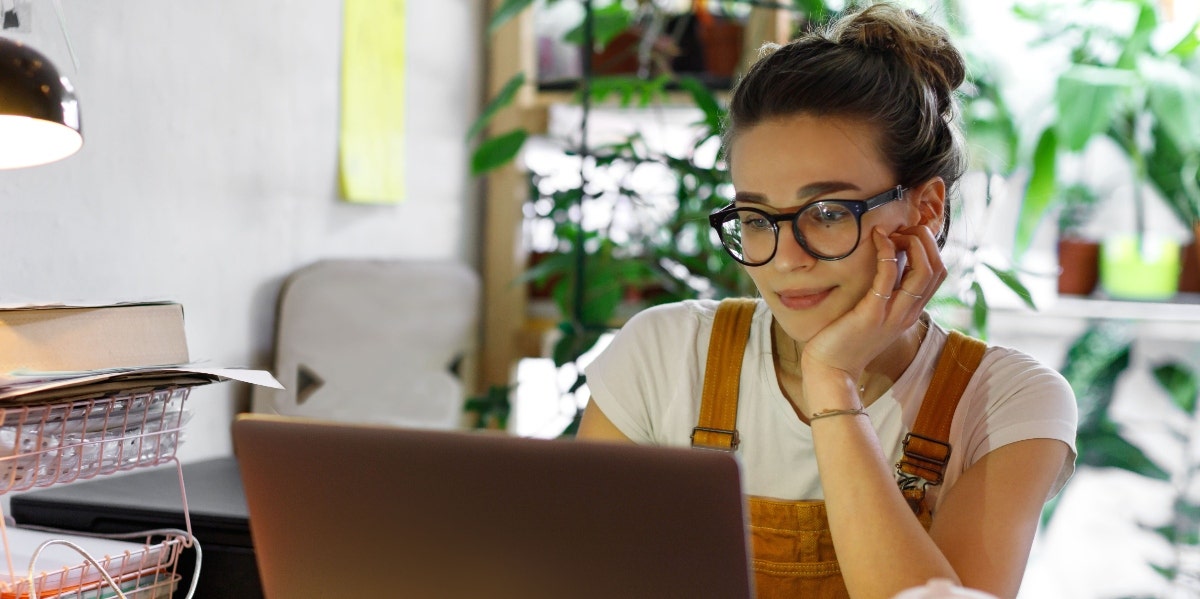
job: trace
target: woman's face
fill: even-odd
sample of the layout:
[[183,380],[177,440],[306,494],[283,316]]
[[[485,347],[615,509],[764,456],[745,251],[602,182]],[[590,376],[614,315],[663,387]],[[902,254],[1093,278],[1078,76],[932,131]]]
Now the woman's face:
[[[758,207],[770,213],[789,213],[818,200],[864,200],[898,185],[897,178],[878,153],[875,129],[862,121],[801,115],[766,121],[740,132],[732,141],[730,168],[738,205]],[[879,227],[886,235],[919,219],[911,201],[895,201],[863,214],[859,245],[849,256],[837,261],[822,261],[807,253],[796,240],[789,222],[781,222],[777,251],[770,262],[746,269],[786,333],[803,344],[828,324],[847,312],[870,291],[877,264],[876,248],[871,236],[872,227]]]

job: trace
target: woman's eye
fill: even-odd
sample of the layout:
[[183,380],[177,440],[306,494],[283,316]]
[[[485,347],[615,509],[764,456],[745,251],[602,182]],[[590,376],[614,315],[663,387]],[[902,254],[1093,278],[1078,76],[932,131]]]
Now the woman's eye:
[[825,225],[839,224],[851,216],[847,210],[837,206],[831,207],[816,205],[808,211],[808,215],[811,220],[817,223]]
[[771,223],[765,218],[760,215],[754,214],[746,214],[741,217],[740,220],[742,228],[752,230],[763,230],[771,228]]

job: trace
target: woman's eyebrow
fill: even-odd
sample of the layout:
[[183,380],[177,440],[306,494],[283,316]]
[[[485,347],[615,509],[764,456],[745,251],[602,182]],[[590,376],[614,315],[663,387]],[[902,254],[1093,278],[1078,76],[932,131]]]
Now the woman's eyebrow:
[[856,191],[861,190],[858,186],[850,182],[844,181],[821,181],[808,184],[803,186],[797,190],[796,197],[801,200],[819,196],[834,192],[851,190]]
[[760,194],[748,192],[737,192],[732,200],[735,202],[739,202],[761,204],[766,204],[768,203],[765,197]]
[[[853,183],[845,181],[821,181],[804,185],[797,190],[796,198],[802,200],[840,191],[859,191],[859,187]],[[760,194],[751,192],[737,192],[734,197],[735,202],[758,204],[768,204],[766,197]]]

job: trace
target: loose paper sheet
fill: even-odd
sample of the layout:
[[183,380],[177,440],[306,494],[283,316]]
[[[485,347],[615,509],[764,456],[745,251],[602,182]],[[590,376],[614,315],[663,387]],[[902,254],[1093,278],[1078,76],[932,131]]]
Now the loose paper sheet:
[[404,193],[405,18],[406,0],[344,0],[340,150],[340,176],[343,199],[357,203],[400,203]]

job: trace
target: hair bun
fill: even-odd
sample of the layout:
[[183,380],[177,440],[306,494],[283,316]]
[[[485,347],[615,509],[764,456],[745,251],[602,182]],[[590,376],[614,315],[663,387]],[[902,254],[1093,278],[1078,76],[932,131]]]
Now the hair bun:
[[951,93],[965,81],[966,69],[964,59],[953,44],[944,28],[929,21],[914,11],[884,3],[870,6],[849,18],[839,20],[828,36],[837,43],[856,46],[868,52],[892,55],[907,66],[931,87],[938,99],[939,110],[944,113],[952,108]]

